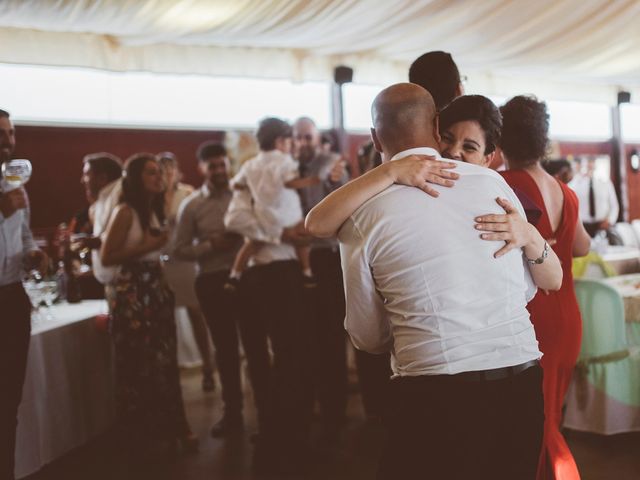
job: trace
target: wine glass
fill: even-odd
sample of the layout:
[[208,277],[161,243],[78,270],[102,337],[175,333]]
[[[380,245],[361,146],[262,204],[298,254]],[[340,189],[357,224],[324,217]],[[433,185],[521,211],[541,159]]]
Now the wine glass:
[[33,308],[32,319],[33,323],[36,324],[42,320],[42,316],[40,310],[40,305],[43,299],[43,291],[40,285],[42,278],[37,270],[33,270],[23,279],[23,286],[29,298]]
[[40,282],[40,287],[42,294],[42,298],[44,301],[47,308],[46,319],[49,320],[53,320],[54,318],[51,312],[51,308],[58,294],[58,289],[57,282],[50,280]]
[[0,189],[5,193],[23,186],[29,181],[32,173],[32,166],[30,161],[26,159],[14,159],[7,162],[3,163],[1,167],[2,179],[0,182]]

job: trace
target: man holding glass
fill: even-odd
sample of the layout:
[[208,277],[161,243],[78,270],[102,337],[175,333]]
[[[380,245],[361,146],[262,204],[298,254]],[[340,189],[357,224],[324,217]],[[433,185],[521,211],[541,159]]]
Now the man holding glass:
[[[28,198],[24,189],[20,188],[0,193],[0,306],[2,313],[0,344],[0,479],[14,479],[14,456],[18,406],[20,402],[25,373],[30,335],[30,326],[31,304],[22,286],[21,279],[25,266],[29,269],[36,268],[44,272],[48,261],[45,253],[38,249],[33,239],[29,225],[29,209]],[[0,165],[9,161],[15,147],[15,131],[8,112],[0,109]]]

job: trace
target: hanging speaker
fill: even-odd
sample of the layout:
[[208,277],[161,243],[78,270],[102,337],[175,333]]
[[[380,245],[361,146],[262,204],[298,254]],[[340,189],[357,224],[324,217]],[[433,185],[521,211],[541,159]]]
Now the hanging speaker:
[[349,83],[353,81],[353,69],[349,67],[340,65],[342,66],[337,66],[334,70],[334,80],[336,84],[343,85],[341,84]]
[[623,103],[630,103],[631,99],[631,95],[630,92],[626,91],[619,91],[617,95],[617,101],[618,105],[622,104]]

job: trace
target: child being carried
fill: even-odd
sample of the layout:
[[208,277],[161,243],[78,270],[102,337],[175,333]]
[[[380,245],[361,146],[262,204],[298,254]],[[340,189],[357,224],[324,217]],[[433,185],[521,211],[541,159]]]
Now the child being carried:
[[[225,286],[226,290],[233,291],[237,288],[242,274],[251,258],[266,243],[279,244],[282,229],[301,226],[304,219],[299,196],[295,189],[303,188],[320,182],[318,177],[299,178],[299,166],[290,154],[292,143],[292,128],[285,122],[276,118],[266,118],[260,122],[256,135],[261,153],[243,164],[240,170],[231,180],[234,196],[224,219],[226,229],[245,236],[245,243],[237,254],[228,280]],[[310,246],[299,246],[295,247],[297,257],[302,267],[304,287],[313,287],[317,285],[310,266]]]

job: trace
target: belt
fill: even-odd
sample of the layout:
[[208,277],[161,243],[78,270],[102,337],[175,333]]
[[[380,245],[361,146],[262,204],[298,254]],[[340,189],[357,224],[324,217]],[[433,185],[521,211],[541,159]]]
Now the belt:
[[516,376],[530,368],[539,365],[539,360],[532,360],[518,365],[494,369],[475,371],[462,372],[457,374],[450,375],[451,378],[467,382],[476,382],[502,380]]

